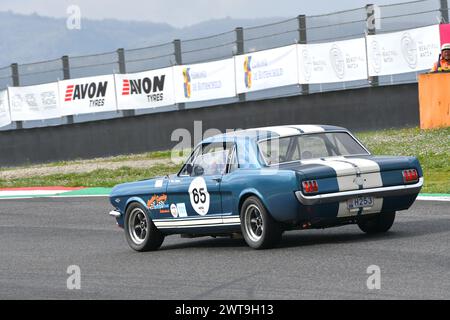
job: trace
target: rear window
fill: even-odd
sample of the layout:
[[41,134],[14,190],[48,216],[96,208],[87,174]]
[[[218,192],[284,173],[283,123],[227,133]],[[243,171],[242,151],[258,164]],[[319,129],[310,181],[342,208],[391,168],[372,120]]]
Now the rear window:
[[326,157],[354,155],[367,155],[368,153],[351,135],[345,132],[329,132],[327,133],[322,133],[306,134],[280,138],[275,138],[259,142],[259,146],[261,153],[265,160],[269,165],[287,162]]

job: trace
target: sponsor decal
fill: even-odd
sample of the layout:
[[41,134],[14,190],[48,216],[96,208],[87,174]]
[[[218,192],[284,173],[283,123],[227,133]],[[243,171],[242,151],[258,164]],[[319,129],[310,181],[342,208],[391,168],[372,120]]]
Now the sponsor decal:
[[139,95],[144,94],[147,96],[148,102],[157,102],[163,100],[163,95],[165,79],[165,75],[158,76],[154,76],[152,80],[148,77],[137,79],[123,79],[122,88],[122,96],[135,95]]
[[107,91],[108,81],[104,81],[102,82],[89,82],[91,83],[73,85],[73,84],[66,86],[65,95],[65,102],[89,99],[90,107],[103,106],[104,104],[104,100]]
[[381,51],[380,46],[377,40],[373,39],[370,45],[370,49],[372,54],[372,66],[375,73],[379,73],[381,71],[382,63],[382,55]]
[[209,210],[210,200],[210,196],[207,189],[206,183],[203,177],[194,178],[190,184],[188,191],[190,196],[190,201],[193,208],[198,214],[203,216],[207,214]]
[[191,81],[190,72],[190,68],[183,68],[183,72],[184,84],[184,95],[186,98],[190,98],[191,96]]
[[156,180],[155,181],[155,188],[159,188],[163,186],[163,181],[162,179],[158,179]]
[[252,85],[252,77],[251,64],[251,60],[252,56],[247,56],[245,57],[244,66],[244,79],[246,88],[250,89]]
[[313,63],[311,57],[310,57],[308,49],[305,47],[302,51],[301,53],[302,57],[302,69],[305,80],[308,81],[310,80],[312,73]]
[[170,212],[174,218],[178,217],[178,212],[177,205],[175,204],[171,204],[170,207]]
[[418,59],[418,53],[417,46],[415,41],[408,32],[406,32],[402,35],[401,42],[401,49],[403,57],[411,69],[415,69],[417,67]]
[[333,44],[332,48],[330,50],[330,61],[333,69],[336,75],[339,79],[343,79],[345,75],[345,61],[344,56],[341,50],[337,44]]
[[187,213],[185,203],[177,203],[176,205],[179,218],[180,217],[187,217]]
[[162,213],[168,213],[171,211],[167,210],[169,206],[170,205],[166,204],[167,199],[167,195],[163,194],[159,195],[155,194],[148,200],[147,205],[148,209],[152,210],[156,210],[159,209],[161,214]]

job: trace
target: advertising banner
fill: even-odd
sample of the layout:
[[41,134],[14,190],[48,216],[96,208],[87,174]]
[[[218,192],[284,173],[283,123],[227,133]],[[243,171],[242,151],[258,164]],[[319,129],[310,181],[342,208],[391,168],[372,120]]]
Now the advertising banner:
[[330,83],[367,79],[367,70],[365,38],[354,39],[332,42],[312,44],[298,44],[298,64],[299,82],[303,84]]
[[61,116],[58,101],[58,86],[56,82],[46,84],[22,87],[9,87],[8,89],[11,117],[11,121],[19,121],[42,120],[46,119],[57,118]]
[[206,63],[178,66],[174,66],[174,80],[175,96],[176,102],[185,102],[209,100],[233,97],[236,95],[234,68],[234,58]]
[[151,108],[176,104],[175,103],[173,76],[173,68],[166,68],[155,70],[130,74],[116,74],[115,77],[116,88],[117,106],[119,110],[132,109],[136,109]]
[[236,85],[237,93],[243,93],[260,90],[296,84],[298,83],[297,62],[297,49],[296,45],[289,46],[242,55],[235,56],[235,63]]
[[370,76],[379,76],[404,73],[430,69],[437,60],[440,52],[440,38],[439,25],[413,29],[398,32],[367,36],[368,67]]
[[66,80],[58,82],[60,97],[60,106],[62,115],[70,115],[112,111],[116,111],[117,107],[115,93],[114,75],[106,75],[104,76],[99,76]]
[[0,127],[6,126],[10,124],[11,122],[10,112],[9,110],[8,91],[6,90],[2,90],[4,91],[0,91]]

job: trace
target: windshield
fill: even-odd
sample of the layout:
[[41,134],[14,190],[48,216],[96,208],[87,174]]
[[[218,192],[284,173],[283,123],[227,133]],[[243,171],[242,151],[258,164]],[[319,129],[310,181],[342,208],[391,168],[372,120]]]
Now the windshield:
[[345,132],[329,132],[327,133],[319,133],[299,135],[280,138],[275,138],[259,142],[259,147],[262,155],[268,165],[315,158],[355,155],[368,155],[369,153],[349,134]]

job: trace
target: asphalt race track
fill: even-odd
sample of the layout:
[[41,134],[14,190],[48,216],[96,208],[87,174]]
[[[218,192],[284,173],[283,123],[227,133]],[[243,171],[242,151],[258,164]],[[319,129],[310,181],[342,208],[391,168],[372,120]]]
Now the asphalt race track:
[[[105,214],[110,208],[106,198],[43,198],[26,200],[0,200],[0,299],[380,299],[450,299],[450,202],[417,201],[409,211],[400,212],[391,231],[383,236],[366,236],[355,225],[323,230],[294,231],[285,233],[281,244],[277,249],[258,251],[248,248],[242,239],[210,238],[183,239],[178,236],[167,237],[161,249],[157,252],[137,253],[131,250],[126,243],[123,230],[116,227],[114,220]],[[81,270],[81,290],[67,290],[68,265],[78,265]],[[366,268],[375,264],[381,268],[381,289],[368,290],[366,282],[369,276]]]

